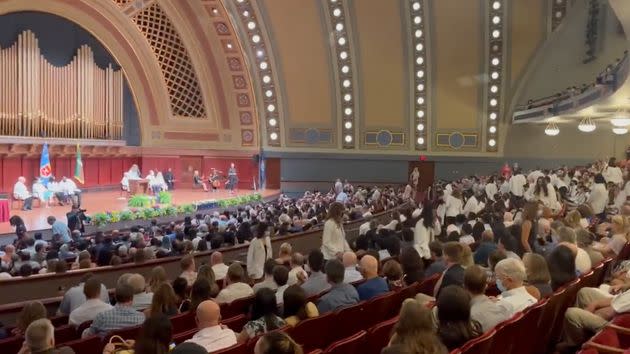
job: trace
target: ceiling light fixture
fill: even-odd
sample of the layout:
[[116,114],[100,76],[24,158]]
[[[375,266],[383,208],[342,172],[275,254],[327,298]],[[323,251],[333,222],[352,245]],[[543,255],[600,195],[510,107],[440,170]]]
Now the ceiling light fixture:
[[556,124],[552,122],[550,122],[545,129],[545,134],[549,136],[556,136],[558,135],[560,131]]
[[578,124],[578,129],[583,132],[588,133],[592,132],[596,129],[596,125],[593,122],[590,117],[586,117]]
[[628,129],[627,128],[623,128],[617,127],[618,128],[613,128],[612,130],[615,134],[619,135],[623,135],[627,133],[628,131]]
[[610,121],[613,126],[618,127],[624,127],[630,125],[630,117],[626,116],[621,116],[613,118],[611,121]]

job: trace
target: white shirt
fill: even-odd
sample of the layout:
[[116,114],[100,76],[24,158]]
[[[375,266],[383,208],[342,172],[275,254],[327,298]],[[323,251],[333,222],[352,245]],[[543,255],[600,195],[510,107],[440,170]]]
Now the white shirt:
[[608,166],[602,173],[603,177],[605,178],[606,182],[611,182],[615,184],[619,185],[624,182],[623,181],[623,174],[620,168],[615,166]]
[[475,196],[471,196],[466,203],[463,209],[463,214],[467,217],[471,212],[476,214],[480,211],[485,207],[485,203],[479,202]]
[[29,198],[31,195],[28,190],[25,184],[19,181],[15,183],[13,190],[13,194],[16,199],[20,199],[23,200]]
[[359,235],[365,235],[370,229],[370,221],[369,221],[360,225],[359,230]]
[[247,272],[252,279],[259,279],[263,277],[264,273],[264,264],[267,259],[272,258],[273,251],[271,245],[269,236],[265,236],[263,239],[257,238],[252,239],[249,245],[247,255]]
[[494,195],[498,193],[498,189],[496,184],[494,183],[487,183],[485,187],[485,192],[488,199],[494,201]]
[[576,269],[581,273],[579,274],[584,274],[590,271],[592,267],[592,263],[591,260],[586,251],[580,248],[577,248],[577,254],[575,259],[575,263]]
[[71,325],[78,326],[84,322],[89,321],[93,321],[97,314],[107,310],[109,310],[113,307],[111,305],[104,302],[100,299],[92,299],[88,300],[84,303],[71,312],[69,316],[69,324]]
[[592,207],[594,214],[600,214],[605,211],[605,207],[608,201],[608,193],[604,184],[600,183],[595,183],[591,189],[591,192],[588,198],[587,203]]
[[63,181],[59,183],[61,191],[65,193],[71,195],[75,194],[75,192],[79,191],[75,183],[71,179],[67,178],[66,179],[64,183]]
[[499,297],[501,299],[512,306],[512,308],[515,313],[523,310],[537,302],[536,298],[529,294],[524,286],[522,286],[517,288],[509,290],[503,292]]
[[285,285],[278,287],[276,291],[276,300],[278,305],[283,304],[283,296],[284,292],[289,286],[290,285],[286,284]]
[[345,269],[343,282],[346,283],[350,283],[364,279],[360,272],[356,269],[356,266],[352,266],[350,267],[346,267]]
[[342,227],[338,225],[333,219],[330,219],[325,222],[324,227],[322,238],[322,243],[321,250],[324,256],[324,259],[329,260],[335,258],[337,253],[341,253],[347,251],[351,251],[351,250],[345,237],[345,232]]
[[539,170],[534,170],[527,176],[527,180],[528,180],[530,184],[535,184],[537,180],[539,177],[543,177],[545,176],[544,173]]
[[212,269],[215,275],[215,279],[219,280],[224,279],[227,274],[228,268],[229,268],[226,264],[222,263],[212,265]]
[[216,298],[216,303],[230,303],[237,299],[244,298],[250,296],[254,294],[253,289],[247,284],[240,282],[229,285],[225,288],[220,291]]
[[219,325],[202,329],[195,334],[192,338],[186,341],[194,343],[204,347],[207,352],[213,352],[235,345],[237,342],[235,333],[230,329]]
[[44,194],[47,190],[45,186],[41,183],[37,182],[38,183],[34,183],[32,189],[34,198],[35,197],[41,199],[43,199]]
[[445,204],[446,208],[445,215],[447,217],[455,217],[458,215],[463,213],[463,203],[461,199],[449,195],[446,197]]
[[133,297],[132,307],[137,310],[143,310],[150,307],[152,302],[153,297],[153,293],[141,292],[143,293],[135,294]]
[[615,312],[616,313],[618,314],[623,313],[630,312],[630,290],[629,292],[628,290],[624,292],[614,296],[612,300],[611,301],[611,306]]
[[414,230],[414,247],[419,254],[422,258],[427,259],[431,258],[429,247],[429,243],[434,240],[435,235],[439,235],[441,232],[441,228],[439,222],[435,221],[433,227],[429,229],[426,228],[423,223],[423,219],[420,219],[416,224]]
[[513,195],[520,197],[522,197],[524,193],[524,186],[527,182],[525,177],[521,174],[519,174],[512,176],[509,181],[510,191]]
[[298,279],[297,275],[301,273],[302,274],[304,275],[304,279],[308,279],[308,275],[306,271],[301,267],[298,266],[291,269],[289,272],[287,284],[290,286],[298,283]]

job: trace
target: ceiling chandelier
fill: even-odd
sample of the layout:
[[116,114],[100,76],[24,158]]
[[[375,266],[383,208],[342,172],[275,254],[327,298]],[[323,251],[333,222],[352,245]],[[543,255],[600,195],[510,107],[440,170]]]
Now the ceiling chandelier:
[[596,128],[596,126],[590,117],[586,117],[579,123],[578,128],[580,131],[588,133],[593,132]]
[[612,125],[616,127],[625,127],[629,125],[630,125],[630,117],[626,116],[617,116],[619,117],[612,118],[610,122],[611,122]]
[[558,135],[560,131],[556,124],[552,122],[550,122],[545,129],[545,134],[549,136],[556,136]]
[[616,134],[619,135],[623,135],[627,133],[628,131],[628,129],[623,127],[615,127],[611,130]]

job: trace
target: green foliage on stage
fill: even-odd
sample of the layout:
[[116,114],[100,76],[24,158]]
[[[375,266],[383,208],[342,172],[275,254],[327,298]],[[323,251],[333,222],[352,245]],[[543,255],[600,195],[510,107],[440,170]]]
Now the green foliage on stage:
[[130,198],[128,202],[128,206],[132,208],[146,208],[151,206],[152,204],[152,199],[150,196],[144,195],[135,195]]
[[255,202],[258,202],[262,200],[262,196],[257,193],[249,195],[235,197],[218,201],[218,206],[222,208],[226,208],[241,205],[247,204]]
[[170,192],[164,191],[160,191],[157,196],[157,200],[159,204],[171,204],[172,200],[172,196]]

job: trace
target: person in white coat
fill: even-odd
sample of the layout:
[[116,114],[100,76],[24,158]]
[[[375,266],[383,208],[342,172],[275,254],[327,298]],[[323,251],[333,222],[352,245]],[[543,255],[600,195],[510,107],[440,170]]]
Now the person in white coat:
[[431,259],[431,253],[429,247],[429,243],[435,239],[435,236],[441,234],[441,226],[434,214],[433,209],[430,203],[425,203],[425,204],[421,212],[420,218],[416,224],[414,230],[414,244],[413,246],[422,258],[427,259]]
[[252,239],[249,245],[247,255],[247,271],[250,278],[256,280],[262,278],[264,275],[264,264],[266,260],[273,257],[273,251],[271,245],[268,227],[266,223],[260,223],[258,227],[256,237]]
[[485,186],[485,192],[488,200],[493,201],[495,201],[494,197],[498,192],[498,188],[495,182],[494,176],[491,176],[488,180],[486,185]]
[[594,183],[591,188],[591,192],[587,200],[587,202],[591,207],[594,213],[598,215],[601,219],[605,219],[605,208],[608,202],[608,193],[606,187],[606,182],[602,174],[597,174],[594,179]]
[[342,220],[344,209],[343,204],[335,202],[330,205],[327,219],[324,225],[321,250],[325,260],[335,259],[335,258],[340,256],[345,252],[351,250],[347,241],[343,227]]
[[613,156],[609,161],[607,165],[602,172],[602,174],[605,178],[606,182],[613,183],[619,186],[623,183],[623,174],[620,168],[616,164],[616,160]]
[[461,194],[459,190],[453,190],[451,194],[446,196],[445,201],[445,218],[454,218],[463,213],[463,202],[461,198]]
[[526,185],[527,181],[525,177],[520,171],[521,170],[516,170],[514,175],[511,177],[509,181],[510,191],[515,197],[523,197],[524,193],[524,186]]

